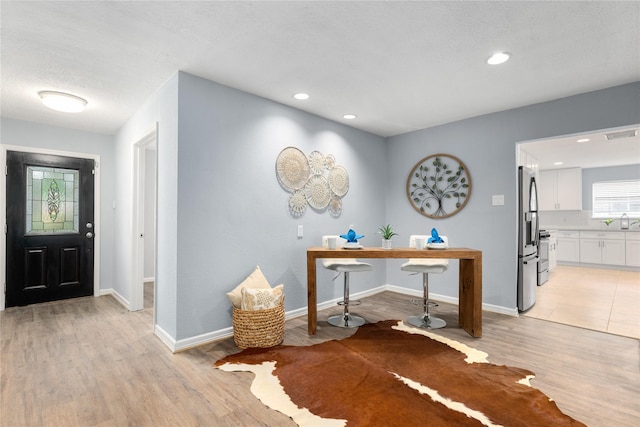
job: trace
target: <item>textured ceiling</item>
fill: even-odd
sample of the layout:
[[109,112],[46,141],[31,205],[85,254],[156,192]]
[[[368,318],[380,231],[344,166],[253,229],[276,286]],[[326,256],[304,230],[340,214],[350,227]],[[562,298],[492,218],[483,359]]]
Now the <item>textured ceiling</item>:
[[[499,1],[443,2],[302,2],[126,1],[56,2],[1,1],[1,114],[8,117],[113,135],[153,92],[180,70],[340,122],[345,112],[359,115],[347,125],[383,136],[390,136],[466,118],[640,80],[640,2],[503,2]],[[89,105],[85,113],[74,115],[52,112],[39,103],[37,92],[41,90],[64,90],[88,99]],[[484,60],[496,50],[509,50],[513,59],[500,66],[487,66]],[[311,94],[309,101],[294,101],[291,94],[301,91]]]

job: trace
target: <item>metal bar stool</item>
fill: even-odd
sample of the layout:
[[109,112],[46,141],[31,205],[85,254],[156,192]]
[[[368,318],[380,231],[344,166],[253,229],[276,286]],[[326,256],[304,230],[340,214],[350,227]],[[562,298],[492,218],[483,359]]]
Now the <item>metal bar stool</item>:
[[[334,326],[346,328],[352,328],[361,326],[366,322],[364,318],[350,313],[349,308],[352,305],[359,305],[361,301],[351,301],[349,290],[349,274],[352,272],[359,272],[372,270],[371,264],[359,261],[354,258],[326,258],[321,262],[324,268],[335,271],[339,274],[332,279],[335,280],[342,272],[344,275],[344,287],[343,300],[337,303],[344,307],[342,314],[334,315],[328,318],[328,323]],[[337,236],[323,236],[322,241],[323,247],[328,248],[328,237],[336,237],[338,240],[337,248],[342,247],[343,241]]]
[[[446,326],[446,322],[442,319],[430,315],[429,306],[437,306],[438,304],[428,299],[428,277],[429,273],[444,273],[448,268],[449,263],[448,259],[410,259],[401,266],[401,270],[410,272],[423,274],[423,295],[422,299],[410,301],[414,304],[423,306],[423,313],[419,315],[411,316],[407,319],[407,323],[417,327],[431,329],[442,328]],[[409,247],[416,248],[416,238],[421,238],[426,240],[431,236],[423,235],[411,235]],[[440,236],[446,244],[448,240],[446,236]]]

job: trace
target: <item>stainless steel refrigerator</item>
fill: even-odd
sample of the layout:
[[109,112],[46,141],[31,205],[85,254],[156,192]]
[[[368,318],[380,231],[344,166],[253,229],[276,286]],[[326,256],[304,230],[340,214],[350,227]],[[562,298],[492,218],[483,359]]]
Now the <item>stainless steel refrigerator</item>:
[[517,301],[519,311],[527,311],[535,304],[536,296],[538,265],[538,236],[539,232],[538,215],[538,204],[536,182],[534,173],[531,169],[520,166],[518,170],[518,266]]

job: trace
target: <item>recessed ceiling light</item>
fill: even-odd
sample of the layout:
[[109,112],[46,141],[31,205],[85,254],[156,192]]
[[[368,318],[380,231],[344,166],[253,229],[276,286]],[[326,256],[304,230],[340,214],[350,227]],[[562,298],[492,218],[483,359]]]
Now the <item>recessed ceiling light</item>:
[[67,93],[52,91],[42,91],[38,93],[44,105],[57,111],[72,113],[76,113],[84,111],[87,101],[84,99]]
[[506,52],[497,52],[487,59],[487,63],[491,65],[496,65],[501,64],[507,61],[511,57],[510,53]]
[[588,138],[581,138],[583,139],[579,139],[575,142],[579,143],[583,143],[588,142],[591,140]]
[[563,162],[554,162],[554,165],[558,166],[563,164]]
[[304,93],[297,93],[293,95],[294,98],[298,100],[304,100],[309,99],[310,96],[308,94]]
[[356,118],[357,116],[354,114],[347,114],[343,115],[343,118],[348,120],[352,120]]

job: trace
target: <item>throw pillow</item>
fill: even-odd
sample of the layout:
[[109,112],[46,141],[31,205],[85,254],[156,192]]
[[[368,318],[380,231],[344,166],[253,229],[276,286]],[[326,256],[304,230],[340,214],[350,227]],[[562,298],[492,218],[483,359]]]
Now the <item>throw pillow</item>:
[[282,302],[283,296],[283,289],[284,285],[280,284],[272,289],[261,289],[243,288],[242,291],[241,309],[252,311],[273,308],[277,306]]
[[231,292],[227,293],[229,299],[235,307],[240,308],[241,304],[242,295],[241,290],[246,287],[246,288],[259,289],[271,289],[271,286],[261,271],[259,266],[256,266],[255,270],[242,282],[235,288]]

